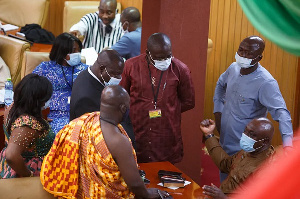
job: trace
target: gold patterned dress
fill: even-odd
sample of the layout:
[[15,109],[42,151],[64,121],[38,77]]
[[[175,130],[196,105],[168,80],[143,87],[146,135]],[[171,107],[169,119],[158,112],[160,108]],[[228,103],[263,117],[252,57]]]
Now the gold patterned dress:
[[[50,149],[52,145],[55,135],[51,130],[47,131],[43,131],[43,127],[41,123],[35,119],[35,117],[28,115],[23,115],[19,117],[12,123],[10,132],[17,128],[26,126],[34,130],[38,134],[37,138],[32,141],[32,143],[27,143],[26,137],[23,139],[15,139],[14,143],[25,146],[28,150],[22,154],[23,159],[27,168],[33,172],[34,176],[39,176],[43,159]],[[5,154],[6,149],[11,135],[8,133],[6,128],[4,128],[5,132],[5,145],[4,149],[0,152],[0,178],[12,178],[21,177],[7,164]],[[28,133],[23,131],[20,133]],[[14,136],[19,136],[19,134],[18,134]]]

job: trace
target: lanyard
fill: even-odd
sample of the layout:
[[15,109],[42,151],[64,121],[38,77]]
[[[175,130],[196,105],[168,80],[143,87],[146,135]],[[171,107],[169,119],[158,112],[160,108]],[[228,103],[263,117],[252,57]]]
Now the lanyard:
[[72,90],[73,82],[73,78],[74,70],[74,66],[70,66],[72,67],[72,82],[70,85],[69,82],[67,80],[63,67],[60,65],[63,73],[64,78],[66,82]]
[[148,62],[149,75],[152,88],[153,95],[154,97],[154,108],[156,109],[157,100],[159,92],[159,90],[163,74],[164,71],[161,71],[161,73],[157,89],[156,93],[155,95],[154,86],[152,82],[151,71],[149,65],[149,64]]

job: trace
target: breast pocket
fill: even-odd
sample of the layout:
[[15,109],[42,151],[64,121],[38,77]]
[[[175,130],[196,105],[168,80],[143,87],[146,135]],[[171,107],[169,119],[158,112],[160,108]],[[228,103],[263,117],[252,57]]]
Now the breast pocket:
[[237,117],[239,117],[241,119],[249,119],[252,113],[254,104],[254,99],[248,97],[240,94],[239,96],[238,94],[238,99],[236,104],[236,108],[233,110]]

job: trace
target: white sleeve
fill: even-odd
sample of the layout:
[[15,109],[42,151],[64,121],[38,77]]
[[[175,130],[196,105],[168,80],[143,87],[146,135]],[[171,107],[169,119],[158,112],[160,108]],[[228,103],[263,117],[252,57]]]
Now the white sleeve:
[[79,31],[81,35],[85,35],[87,31],[87,26],[81,19],[78,23],[73,25],[70,29],[70,31],[78,30]]

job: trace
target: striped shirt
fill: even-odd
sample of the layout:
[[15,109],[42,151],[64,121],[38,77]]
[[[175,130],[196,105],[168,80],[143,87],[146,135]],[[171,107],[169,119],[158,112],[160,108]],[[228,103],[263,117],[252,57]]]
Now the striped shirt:
[[78,30],[81,34],[85,36],[85,38],[83,42],[83,47],[86,48],[90,47],[94,47],[97,52],[99,53],[101,52],[103,48],[110,47],[113,45],[121,38],[122,34],[122,26],[120,22],[120,14],[115,14],[115,18],[111,24],[109,25],[112,27],[112,31],[109,33],[105,34],[105,29],[106,25],[102,22],[98,15],[98,11],[94,13],[90,13],[82,17],[80,21],[76,24],[71,27],[70,31]]

